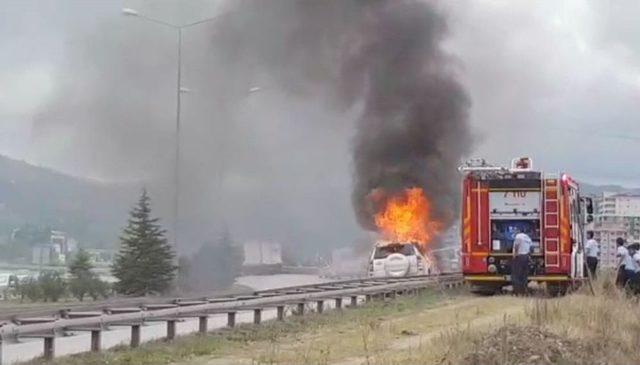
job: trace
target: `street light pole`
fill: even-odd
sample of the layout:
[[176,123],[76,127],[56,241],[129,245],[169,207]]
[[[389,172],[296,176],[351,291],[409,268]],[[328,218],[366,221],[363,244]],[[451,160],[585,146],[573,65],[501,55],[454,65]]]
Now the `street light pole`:
[[173,207],[174,239],[174,249],[177,253],[178,249],[179,235],[180,193],[180,170],[181,148],[181,93],[188,91],[182,87],[182,31],[183,29],[215,20],[218,16],[213,17],[183,25],[176,25],[157,19],[141,15],[137,10],[129,8],[122,8],[123,15],[133,16],[158,24],[174,29],[177,33],[177,57],[176,112],[175,132],[176,136],[175,147],[175,152],[174,181],[175,187]]
[[181,103],[182,83],[181,79],[182,61],[182,28],[178,27],[177,30],[177,44],[177,75],[176,116],[176,132],[175,153],[174,184],[175,182],[174,203],[174,249],[177,254],[178,250],[179,215],[180,197],[180,178],[181,132]]
[[[183,92],[188,92],[188,90],[182,86],[182,33],[183,29],[191,27],[216,20],[220,15],[181,25],[176,25],[154,18],[140,14],[137,10],[129,8],[122,8],[122,14],[129,16],[133,16],[176,30],[177,34],[177,55],[176,100],[176,113],[175,132],[176,136],[175,147],[175,155],[174,180],[175,188],[173,206],[173,211],[174,251],[178,251],[179,234],[180,224],[179,226],[180,204],[180,186],[181,182],[180,175],[181,147],[181,97]],[[248,94],[259,93],[262,89],[254,86],[248,90]]]

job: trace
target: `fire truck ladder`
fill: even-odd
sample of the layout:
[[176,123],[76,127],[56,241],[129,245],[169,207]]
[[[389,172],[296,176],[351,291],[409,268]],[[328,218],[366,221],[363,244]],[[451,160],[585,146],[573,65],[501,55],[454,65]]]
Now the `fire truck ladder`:
[[545,267],[553,267],[558,268],[560,264],[559,233],[559,179],[554,177],[548,176],[544,181],[543,197],[544,201],[544,231]]

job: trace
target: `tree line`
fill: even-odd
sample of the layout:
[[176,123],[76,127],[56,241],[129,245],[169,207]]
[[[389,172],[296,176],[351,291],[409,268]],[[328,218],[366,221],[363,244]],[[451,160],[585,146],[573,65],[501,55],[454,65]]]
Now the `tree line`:
[[112,273],[117,279],[114,289],[119,294],[131,296],[145,296],[166,293],[178,285],[183,290],[212,290],[231,286],[240,272],[243,260],[242,250],[234,245],[230,234],[226,231],[217,243],[207,242],[190,258],[184,257],[176,258],[176,254],[166,238],[166,231],[161,226],[158,218],[152,216],[150,197],[144,188],[137,203],[129,213],[129,218],[120,238],[120,248],[112,267]]
[[162,294],[172,291],[177,285],[182,291],[213,290],[230,287],[240,273],[244,258],[241,248],[234,245],[230,234],[226,231],[217,242],[207,242],[191,257],[183,256],[176,260],[176,254],[166,238],[166,230],[162,228],[159,219],[152,216],[151,199],[145,189],[135,205],[131,210],[127,223],[120,237],[120,246],[110,270],[117,281],[112,285],[104,282],[95,274],[90,255],[84,250],[79,251],[68,266],[68,279],[56,271],[43,271],[39,276],[16,280],[14,293],[20,300],[43,301],[55,302],[71,296],[80,301],[90,298],[97,300],[115,294],[130,296],[144,296]]
[[69,266],[69,279],[65,280],[59,272],[55,271],[44,271],[37,277],[30,277],[19,280],[15,280],[14,286],[15,294],[22,302],[26,299],[33,301],[56,302],[63,298],[71,296],[82,302],[86,297],[90,297],[96,300],[110,296],[111,290],[109,284],[103,281],[94,273],[89,254],[85,250],[80,250]]

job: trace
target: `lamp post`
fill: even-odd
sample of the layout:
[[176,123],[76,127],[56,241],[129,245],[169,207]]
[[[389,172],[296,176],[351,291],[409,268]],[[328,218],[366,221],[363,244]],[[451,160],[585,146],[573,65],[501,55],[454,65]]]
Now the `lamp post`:
[[180,201],[179,197],[180,185],[180,167],[181,145],[181,94],[189,91],[182,86],[181,74],[182,66],[182,33],[183,29],[191,27],[216,20],[218,16],[208,18],[194,22],[181,25],[176,25],[165,21],[140,14],[137,10],[129,8],[123,8],[122,11],[124,15],[137,17],[175,30],[177,34],[177,54],[176,95],[176,112],[175,131],[176,135],[175,148],[174,182],[175,186],[174,203],[174,250],[178,252],[178,222]]

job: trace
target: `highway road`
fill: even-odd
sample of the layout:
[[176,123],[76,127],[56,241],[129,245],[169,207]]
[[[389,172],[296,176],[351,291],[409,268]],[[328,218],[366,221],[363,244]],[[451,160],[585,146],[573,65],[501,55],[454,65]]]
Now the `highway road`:
[[[290,286],[316,284],[329,280],[312,275],[279,274],[268,276],[249,276],[237,278],[237,284],[248,286],[256,290],[266,290]],[[25,361],[41,356],[43,351],[43,339],[24,339],[17,343],[4,343],[1,350],[2,365]],[[74,354],[89,351],[90,347],[90,335],[86,332],[77,332],[68,337],[56,337],[56,356]],[[130,327],[114,327],[109,331],[104,331],[102,335],[102,348],[105,349],[128,344],[130,340]],[[148,324],[141,328],[141,341],[145,342],[166,337],[166,324],[162,322]],[[198,319],[189,319],[177,324],[177,334],[182,335],[198,331]],[[225,327],[227,323],[227,318],[226,314],[211,316],[208,322],[208,328],[212,330]],[[237,323],[251,323],[254,315],[251,311],[237,313]],[[263,320],[276,319],[276,309],[263,311]],[[328,308],[332,305],[327,303]]]

